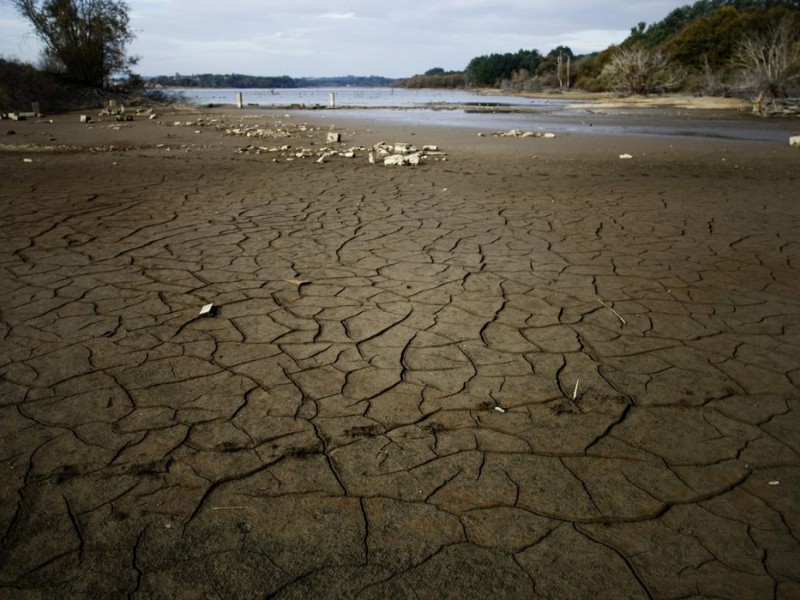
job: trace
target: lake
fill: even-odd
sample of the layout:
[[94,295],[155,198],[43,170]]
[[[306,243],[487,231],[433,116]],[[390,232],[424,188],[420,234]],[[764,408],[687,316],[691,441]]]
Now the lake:
[[331,93],[335,94],[336,107],[355,107],[422,108],[433,105],[493,104],[526,106],[531,107],[554,102],[566,102],[562,100],[533,99],[510,96],[490,96],[462,90],[383,88],[307,88],[273,89],[179,88],[170,88],[170,90],[182,93],[186,99],[193,103],[202,104],[235,104],[237,91],[242,93],[244,103],[268,107],[303,105],[309,107],[320,106],[329,107]]
[[[706,111],[689,111],[681,109],[620,109],[594,110],[592,104],[559,97],[527,98],[517,96],[487,95],[461,90],[382,88],[315,88],[269,89],[169,88],[183,94],[188,101],[201,105],[216,104],[235,105],[237,92],[242,92],[244,104],[265,109],[276,108],[309,109],[330,107],[330,94],[335,92],[336,108],[359,110],[337,110],[337,120],[351,119],[426,125],[438,125],[475,128],[491,131],[515,129],[556,132],[560,134],[617,134],[657,136],[684,136],[786,143],[791,132],[786,128],[791,122],[779,119],[755,119],[750,116],[719,116]],[[497,114],[490,112],[493,106],[497,106]],[[470,112],[482,108],[483,112]]]

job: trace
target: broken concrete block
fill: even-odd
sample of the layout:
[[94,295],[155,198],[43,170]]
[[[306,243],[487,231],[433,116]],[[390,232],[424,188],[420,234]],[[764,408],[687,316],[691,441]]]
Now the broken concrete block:
[[633,157],[632,155],[628,154],[622,154],[618,157],[621,159],[632,159]]
[[198,316],[213,316],[216,309],[213,303],[209,303],[202,306]]
[[386,166],[402,166],[404,163],[404,157],[401,155],[392,155],[386,157],[383,164]]
[[337,143],[341,141],[341,135],[342,134],[338,133],[329,132],[327,135],[327,143]]
[[394,146],[394,154],[406,154],[416,152],[416,148],[414,148],[411,144],[403,143],[396,143]]
[[790,146],[795,146],[800,147],[800,136],[791,136],[789,142]]
[[88,115],[81,115],[80,118],[80,123],[90,123],[91,121],[91,117]]

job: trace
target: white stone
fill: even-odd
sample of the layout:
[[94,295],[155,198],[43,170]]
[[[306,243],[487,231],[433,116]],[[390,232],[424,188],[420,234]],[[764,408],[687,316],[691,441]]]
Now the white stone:
[[405,157],[405,162],[408,164],[415,166],[420,164],[422,160],[421,156],[420,155],[415,153],[416,154],[412,154]]
[[384,166],[401,166],[405,163],[403,155],[395,155],[387,156],[384,160]]
[[542,137],[549,139],[552,139],[556,137],[557,136],[553,133],[544,133]]
[[396,143],[394,146],[394,154],[407,154],[411,153],[416,152],[416,148],[409,144],[405,143]]
[[208,316],[212,315],[214,310],[214,307],[213,303],[208,303],[210,304],[205,304],[201,309],[199,313],[200,316]]
[[327,136],[327,143],[337,143],[341,141],[341,134],[339,133],[328,133]]
[[423,147],[423,151],[426,152],[435,152],[439,150],[438,146],[432,145],[424,145]]
[[800,147],[800,136],[791,136],[789,142],[790,146],[795,146]]
[[81,115],[80,118],[80,123],[90,123],[91,121],[91,117],[88,115]]
[[632,159],[633,157],[632,155],[628,154],[622,154],[618,157],[621,159]]

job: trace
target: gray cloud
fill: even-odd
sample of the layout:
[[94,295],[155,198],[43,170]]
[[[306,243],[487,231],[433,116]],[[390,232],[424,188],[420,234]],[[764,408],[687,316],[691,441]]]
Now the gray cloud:
[[[340,75],[344,74],[406,76],[437,66],[449,69],[463,69],[473,56],[494,52],[507,52],[535,47],[544,53],[563,43],[579,53],[601,50],[611,44],[620,42],[639,21],[654,22],[685,2],[678,0],[653,0],[637,2],[613,0],[600,4],[586,0],[438,0],[414,5],[368,0],[294,0],[290,1],[213,0],[128,0],[137,37],[130,50],[142,58],[137,70],[146,75],[171,73],[224,72],[302,76]],[[0,2],[0,54],[34,60],[39,48],[32,36],[23,37],[28,28],[5,3]]]

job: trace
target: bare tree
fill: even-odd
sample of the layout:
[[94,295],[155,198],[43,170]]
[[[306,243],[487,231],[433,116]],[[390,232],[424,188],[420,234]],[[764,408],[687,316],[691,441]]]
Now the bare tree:
[[773,27],[764,34],[747,37],[740,42],[732,59],[733,65],[743,77],[747,86],[753,88],[758,94],[754,108],[754,112],[762,112],[765,98],[787,98],[787,86],[800,79],[800,35],[791,20],[784,20],[780,25]]
[[128,6],[122,0],[10,0],[11,4],[31,23],[36,34],[44,44],[44,63],[54,67],[72,80],[98,87],[106,86],[111,74],[127,72],[137,59],[126,55],[126,46],[133,40],[134,35],[129,26]]
[[674,67],[662,52],[655,50],[647,49],[640,45],[617,49],[600,74],[611,84],[614,89],[627,94],[638,94],[645,95],[655,92],[662,92],[680,86],[686,75],[679,69]]

